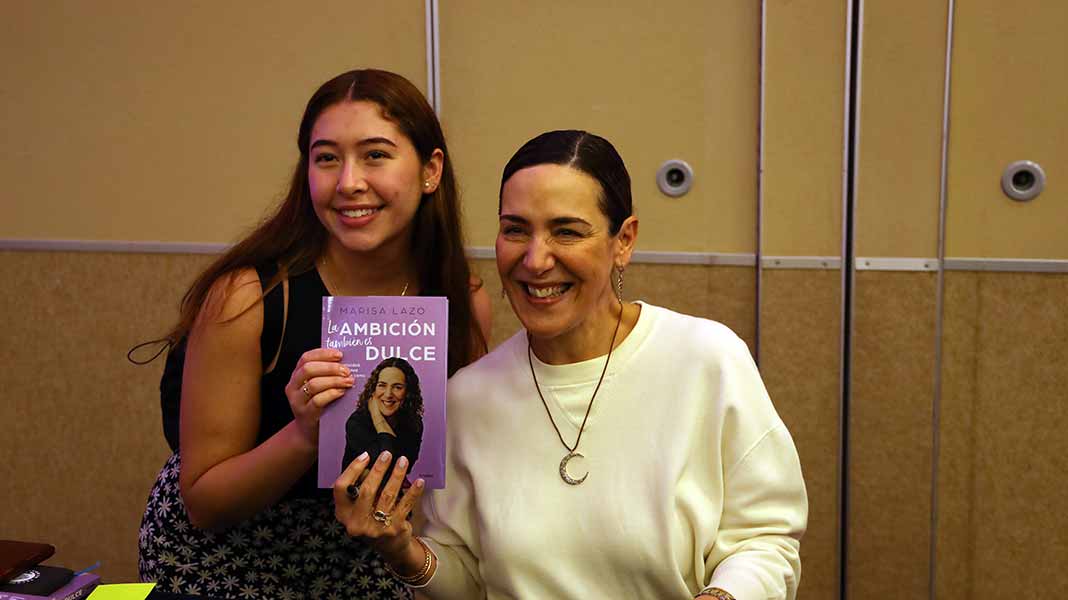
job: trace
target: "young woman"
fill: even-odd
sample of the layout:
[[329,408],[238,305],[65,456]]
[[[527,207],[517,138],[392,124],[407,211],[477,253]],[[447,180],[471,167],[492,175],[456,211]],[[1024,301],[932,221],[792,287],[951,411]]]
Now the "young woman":
[[[387,472],[388,460],[364,456],[352,463],[335,483],[335,510],[350,534],[372,539],[398,579],[423,589],[430,598],[609,598],[794,599],[800,576],[799,543],[807,521],[807,498],[794,442],[772,406],[745,343],[723,325],[644,303],[623,302],[623,276],[638,234],[638,221],[632,214],[630,181],[622,159],[605,139],[580,131],[555,131],[533,138],[512,157],[502,176],[496,258],[503,286],[524,330],[449,380],[447,486],[426,496],[426,537],[414,537],[404,518],[423,488],[418,482],[397,501],[403,472]],[[370,469],[354,499],[344,490]],[[387,485],[377,498],[373,492],[384,479]]]
[[392,589],[400,598],[409,594],[378,569],[378,557],[363,541],[347,538],[334,520],[329,491],[316,489],[317,423],[322,410],[354,384],[352,375],[340,362],[340,351],[319,348],[321,301],[323,295],[436,295],[449,297],[449,374],[484,354],[489,332],[489,299],[471,275],[464,255],[456,183],[442,131],[433,111],[412,83],[395,74],[374,69],[346,72],[324,83],[308,101],[296,139],[300,155],[285,199],[272,216],[200,275],[183,299],[179,322],[167,338],[174,344],[161,386],[167,435],[175,453],[162,470],[148,501],[140,533],[140,576],[165,590],[222,597],[281,597],[311,591],[322,596],[362,597],[364,591]]

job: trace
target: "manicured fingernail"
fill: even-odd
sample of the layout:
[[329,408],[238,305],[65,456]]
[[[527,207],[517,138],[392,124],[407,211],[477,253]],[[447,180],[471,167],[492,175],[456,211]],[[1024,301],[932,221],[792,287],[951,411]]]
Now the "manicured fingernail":
[[341,373],[343,377],[347,377],[351,374],[350,370],[346,367],[345,366],[341,366]]
[[408,459],[406,457],[402,456],[398,459],[397,464],[397,466],[401,468],[405,468],[406,467],[408,463]]
[[417,479],[413,485],[418,489],[422,489],[425,485],[425,481],[422,479]]
[[361,462],[365,461],[369,458],[369,454],[365,451],[356,458],[357,461]]
[[333,356],[338,359],[342,358],[343,355],[341,351],[336,350],[333,352]]
[[378,456],[378,461],[382,463],[386,463],[390,461],[392,457],[391,453],[388,451],[384,451]]

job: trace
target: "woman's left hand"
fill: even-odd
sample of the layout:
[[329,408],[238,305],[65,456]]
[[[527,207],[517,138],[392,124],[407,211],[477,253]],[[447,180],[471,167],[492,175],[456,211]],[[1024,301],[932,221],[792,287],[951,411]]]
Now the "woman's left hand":
[[[336,480],[333,489],[336,518],[346,529],[349,536],[367,538],[373,547],[388,561],[396,566],[406,566],[407,551],[413,540],[412,527],[408,517],[423,491],[426,482],[419,478],[402,496],[401,491],[409,463],[407,458],[402,456],[397,461],[385,485],[381,485],[393,456],[387,450],[378,457],[361,483],[357,484],[360,477],[367,470],[370,457],[365,453],[352,462]],[[422,564],[410,565],[416,571]],[[358,493],[350,495],[350,488]]]

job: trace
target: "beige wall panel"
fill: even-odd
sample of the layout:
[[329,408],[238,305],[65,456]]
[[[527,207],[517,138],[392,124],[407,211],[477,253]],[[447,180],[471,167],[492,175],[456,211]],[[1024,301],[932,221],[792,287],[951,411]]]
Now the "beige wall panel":
[[1012,597],[1061,597],[1068,588],[1063,562],[1068,555],[1068,533],[1064,526],[1063,505],[1068,458],[1068,409],[1065,404],[1068,374],[1068,274],[952,273],[947,274],[939,494],[938,568],[939,598],[971,600],[985,598],[995,589],[1011,589]]
[[839,550],[838,535],[839,514],[838,507],[840,426],[841,314],[840,272],[812,270],[763,270],[761,315],[761,373],[778,411],[794,437],[800,456],[809,497],[809,526],[801,545],[803,573],[799,599],[833,600],[839,597]]
[[863,44],[860,68],[860,106],[859,161],[856,178],[855,244],[857,256],[914,257],[932,257],[938,255],[940,178],[947,0],[865,0],[864,5]]
[[851,410],[849,420],[850,438],[847,589],[849,598],[924,598],[928,596],[932,430],[936,312],[936,275],[928,273],[857,272],[855,282]]
[[308,97],[320,83],[342,71],[361,66],[376,66],[400,72],[422,89],[426,87],[424,7],[422,2],[373,3],[330,0],[313,5],[276,1],[150,3],[125,0],[47,2],[6,2],[0,5],[0,53],[12,59],[0,62],[0,131],[7,142],[0,151],[0,177],[7,183],[0,199],[0,238],[226,242],[250,227],[283,192],[296,159],[296,128]]
[[981,442],[976,437],[975,425],[978,375],[980,284],[980,274],[971,272],[947,272],[945,277],[942,382],[938,487],[938,517],[936,571],[938,598],[948,600],[980,600],[975,595],[975,575],[972,570],[976,549],[974,539],[978,528],[988,526],[977,521],[973,506],[976,483],[976,456]]
[[841,227],[845,56],[846,50],[846,2],[771,2],[767,4],[764,144],[765,148],[764,178],[763,253],[771,255],[836,256],[841,254]]
[[643,300],[678,312],[714,320],[725,324],[747,343],[752,353],[755,343],[755,289],[755,269],[750,267],[644,264],[633,264],[626,269],[624,296],[627,300]]
[[[957,4],[955,15],[948,194],[947,256],[961,257],[988,257],[1068,259],[1068,236],[1064,235],[1068,216],[1068,114],[1065,99],[1068,95],[1068,35],[1068,3],[1045,0],[1023,0],[1010,6],[996,0],[976,0]],[[1020,203],[1005,197],[999,185],[1002,172],[1012,161],[1033,160],[1046,170],[1047,190],[1032,202]]]
[[0,375],[0,481],[4,481],[0,513],[0,530],[5,538],[47,541],[58,550],[51,563],[79,569],[101,560],[100,575],[110,582],[136,581],[138,528],[147,496],[157,472],[169,454],[161,429],[158,383],[163,359],[148,366],[135,366],[126,361],[126,351],[136,343],[161,335],[176,319],[178,301],[187,285],[210,257],[120,254],[0,252],[7,283],[0,294],[0,361],[5,366]]
[[522,327],[514,313],[507,298],[502,296],[502,287],[495,260],[491,259],[472,260],[472,271],[481,278],[490,296],[492,303],[493,326],[491,339],[488,341],[490,350],[508,339]]
[[[452,0],[441,3],[441,45],[442,115],[464,193],[472,245],[491,246],[495,235],[500,173],[507,160],[522,143],[546,129],[586,129],[606,137],[618,148],[631,174],[643,250],[755,252],[759,3],[694,0],[672,0],[654,5],[632,2],[621,6],[593,3]],[[675,200],[659,194],[654,176],[662,161],[674,158],[688,160],[697,175],[691,193]]]
[[[755,338],[755,270],[747,267],[712,267],[692,265],[632,264],[626,270],[624,296],[629,301],[642,300],[680,312],[715,320],[726,324],[746,342],[752,351]],[[493,333],[490,348],[506,340],[522,327],[511,308],[507,299],[501,297],[501,285],[494,260],[474,260],[473,269],[483,280],[493,302]]]

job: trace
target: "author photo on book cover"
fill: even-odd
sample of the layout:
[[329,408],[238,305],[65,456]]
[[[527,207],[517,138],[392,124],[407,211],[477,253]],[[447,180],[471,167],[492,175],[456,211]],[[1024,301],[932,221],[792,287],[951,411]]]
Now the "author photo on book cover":
[[364,452],[375,459],[384,451],[389,451],[393,457],[405,456],[412,465],[418,460],[422,441],[423,425],[423,401],[418,376],[411,364],[402,358],[388,358],[379,363],[371,373],[357,401],[355,409],[346,421],[345,432],[346,445],[342,465],[348,465]]

